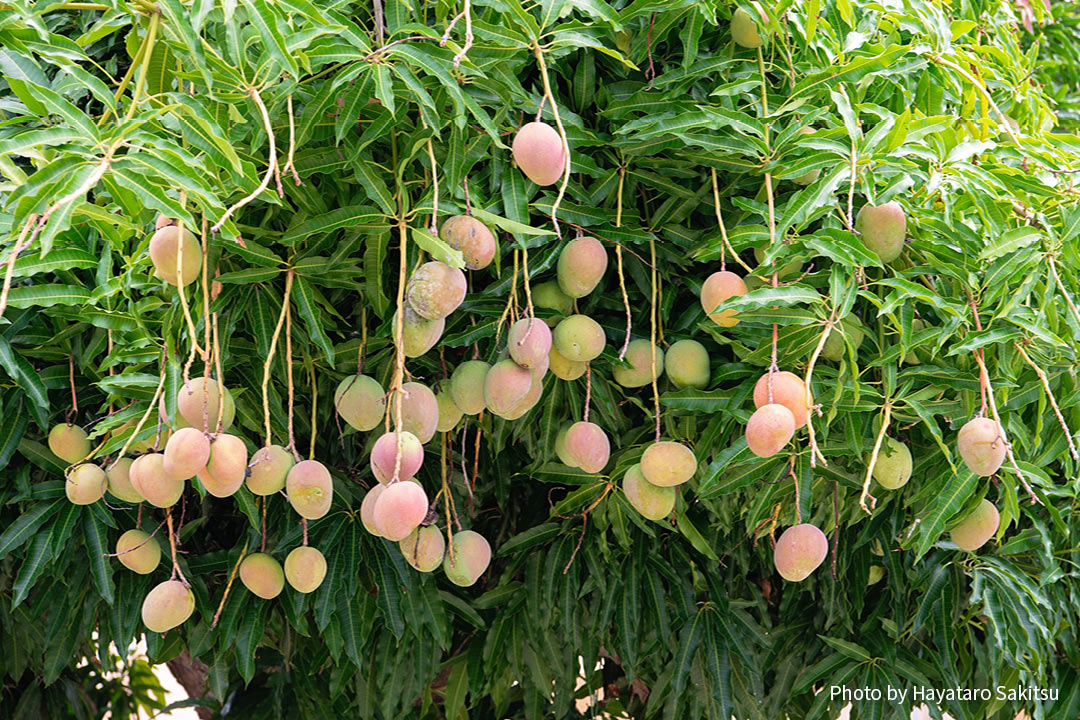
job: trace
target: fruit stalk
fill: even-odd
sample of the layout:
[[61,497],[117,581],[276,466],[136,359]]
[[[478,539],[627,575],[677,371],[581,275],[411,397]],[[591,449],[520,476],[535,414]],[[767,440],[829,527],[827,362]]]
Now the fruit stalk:
[[167,350],[163,350],[162,361],[159,381],[154,394],[144,413],[117,455],[116,459],[110,466],[110,471],[124,455],[134,439],[141,430],[150,414],[156,407],[164,385],[166,374]]
[[262,393],[265,427],[266,446],[272,445],[272,440],[268,391],[268,387],[270,376],[270,370],[290,299],[291,290],[294,276],[292,269],[287,271],[285,289],[282,302],[282,307],[273,335],[263,370]]
[[557,215],[557,211],[564,197],[571,171],[571,156],[567,136],[559,114],[558,106],[552,92],[546,65],[541,47],[537,41],[533,46],[535,56],[542,76],[545,98],[551,103],[552,113],[562,142],[565,159],[563,175],[558,194],[552,206],[551,214],[556,235],[561,235]]
[[[880,450],[891,419],[892,403],[887,401],[882,407],[882,422],[873,447],[870,459],[868,463],[859,503],[862,510],[868,514],[872,514],[872,510],[876,505],[876,498],[869,494],[869,489],[873,471],[878,459]],[[867,508],[866,499],[870,499],[870,507]]]
[[216,627],[230,591],[240,566],[247,552],[249,541],[245,539],[245,544],[236,563],[231,571],[221,600],[213,618],[210,628],[212,630]]
[[1020,343],[1014,343],[1017,349],[1028,364],[1034,369],[1042,384],[1057,419],[1063,430],[1070,449],[1070,453],[1074,459],[1080,461],[1080,455],[1079,455],[1071,433],[1067,425],[1054,395],[1050,387],[1046,373],[1030,358]]
[[807,425],[810,447],[810,458],[811,468],[816,467],[816,459],[820,459],[823,465],[829,465],[817,445],[813,422],[814,405],[811,385],[813,370],[819,356],[834,325],[834,321],[831,316],[826,322],[818,343],[811,357],[804,380],[805,390],[805,399],[807,411]]
[[211,228],[211,233],[217,233],[232,214],[253,200],[266,190],[277,168],[276,143],[270,118],[266,107],[256,87],[252,86],[247,89],[259,112],[269,142],[269,158],[266,172],[260,184],[249,194],[229,207],[218,221]]
[[[625,338],[618,357],[621,362],[626,354],[630,341],[632,326],[632,318],[623,268],[622,243],[616,243],[617,275],[626,315],[626,329]],[[623,208],[623,192],[626,167],[620,166],[617,193],[617,208],[615,224],[616,229],[621,227],[621,223]]]

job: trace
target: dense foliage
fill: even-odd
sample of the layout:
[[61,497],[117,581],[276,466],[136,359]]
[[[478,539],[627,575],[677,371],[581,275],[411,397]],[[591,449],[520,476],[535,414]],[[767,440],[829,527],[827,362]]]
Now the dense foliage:
[[[146,634],[153,662],[188,652],[206,664],[205,707],[247,717],[578,717],[574,699],[596,693],[607,712],[638,717],[836,717],[828,686],[1058,687],[1059,700],[943,704],[955,718],[1080,715],[1080,668],[1076,429],[1080,424],[1077,364],[1080,214],[1073,182],[1078,140],[1056,129],[1055,102],[1075,125],[1075,15],[1057,26],[1042,4],[808,1],[763,4],[760,53],[732,43],[729,23],[736,6],[711,0],[574,1],[242,0],[0,2],[0,226],[12,279],[0,335],[0,465],[1,716],[102,717],[108,701],[75,690],[82,654],[109,670],[141,631],[140,602],[170,564],[142,577],[107,557],[123,530],[160,527],[165,511],[108,500],[81,507],[65,500],[64,464],[45,447],[48,429],[66,419],[90,429],[98,463],[114,461],[160,386],[171,418],[193,343],[216,347],[248,449],[264,445],[264,396],[273,440],[320,459],[334,474],[333,510],[307,529],[330,566],[318,591],[263,600],[228,580],[241,556],[261,542],[281,560],[304,532],[285,498],[272,496],[264,513],[248,489],[218,500],[193,481],[174,511],[179,566],[196,595],[196,614],[176,631]],[[396,358],[391,325],[403,276],[429,256],[460,266],[460,256],[428,230],[467,208],[499,235],[495,264],[469,274],[469,292],[434,349],[404,365],[411,377],[436,387],[463,360],[498,358],[511,316],[527,313],[536,284],[552,278],[560,249],[580,232],[601,240],[611,259],[601,285],[577,304],[604,327],[608,346],[578,381],[546,377],[540,403],[515,422],[485,413],[430,441],[420,479],[431,497],[447,483],[462,526],[482,532],[496,552],[490,568],[471,589],[408,568],[397,545],[367,534],[359,518],[374,433],[356,433],[337,420],[332,393],[357,368],[392,388]],[[762,460],[746,449],[753,386],[772,358],[781,368],[811,378],[820,411],[780,454]],[[612,382],[628,325],[634,338],[702,341],[712,358],[707,388],[632,388]],[[692,446],[701,465],[667,520],[644,521],[619,487],[656,432]],[[535,187],[511,161],[511,136],[537,115],[554,126],[556,108],[572,152],[568,186]],[[211,284],[178,289],[155,278],[147,243],[160,213],[204,237]],[[784,582],[773,568],[771,540],[800,517],[826,532],[830,556],[804,583]],[[974,476],[957,454],[958,428],[979,413],[999,415],[1015,457],[990,478]],[[854,231],[854,210],[895,200],[906,210],[908,241],[900,258],[884,265]],[[586,409],[612,440],[612,461],[597,475],[558,462],[555,437]],[[886,434],[914,451],[914,477],[903,488],[862,497],[868,458]],[[702,281],[726,261],[754,290],[728,303],[741,322],[724,329],[707,318],[698,299]],[[974,554],[958,549],[947,532],[986,497],[1001,511],[997,537]],[[859,704],[858,717],[908,716],[884,700]],[[196,354],[191,377],[220,374],[213,357]],[[826,333],[845,341],[810,364]],[[228,207],[252,192],[256,197],[222,222]],[[153,421],[135,439],[155,441]]]

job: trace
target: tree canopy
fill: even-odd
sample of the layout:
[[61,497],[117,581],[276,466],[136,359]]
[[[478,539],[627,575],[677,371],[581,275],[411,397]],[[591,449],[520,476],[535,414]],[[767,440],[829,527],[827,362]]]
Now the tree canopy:
[[[6,275],[0,307],[0,614],[0,715],[97,718],[159,704],[139,664],[106,689],[78,690],[124,668],[123,651],[145,631],[150,661],[187,663],[203,712],[250,717],[582,717],[574,699],[591,696],[614,717],[833,718],[841,708],[827,687],[1056,687],[1057,699],[929,703],[934,717],[1080,716],[1077,340],[1080,336],[1076,118],[1076,13],[1054,18],[1042,2],[977,0],[954,3],[791,0],[763,4],[684,0],[432,0],[103,0],[92,2],[0,0],[0,231]],[[456,367],[504,358],[513,321],[574,314],[599,322],[606,343],[573,380],[533,369],[523,415],[482,409],[432,433],[418,474],[439,537],[473,529],[490,543],[491,563],[471,587],[413,569],[398,544],[368,533],[360,505],[378,480],[368,461],[382,431],[401,427],[402,383],[419,382],[445,395]],[[103,468],[165,445],[193,381],[210,379],[228,387],[236,413],[230,430],[251,454],[272,442],[328,468],[334,489],[328,513],[303,523],[286,494],[215,496],[193,478],[169,510],[116,497],[74,505],[71,463],[49,451],[49,430],[71,422],[90,434],[86,460]],[[320,550],[327,568],[318,590],[261,599],[236,577],[241,559],[262,548],[280,561],[301,544]],[[644,518],[630,489],[646,449],[660,439],[691,448],[698,468],[657,521]],[[406,354],[403,324],[426,328],[409,282],[431,260],[465,272],[467,291],[430,346]],[[766,458],[746,443],[760,377],[770,405],[782,405],[770,368],[795,374],[810,421]],[[820,528],[828,552],[801,583],[778,574],[772,549],[785,529],[803,523]],[[147,631],[139,612],[148,591],[172,576],[190,584],[195,613],[174,631]],[[562,307],[560,257],[576,238],[594,238],[606,261],[597,287]],[[195,282],[178,288],[155,265],[149,241],[163,222],[192,232]],[[390,410],[365,432],[339,417],[337,389],[359,373],[377,382]],[[538,187],[511,146],[520,127],[535,120],[549,125],[558,141],[532,161],[553,164],[569,149],[567,172]],[[493,263],[475,271],[438,230],[457,214],[478,219],[497,239]],[[599,471],[566,464],[565,426],[590,420],[611,449]],[[115,557],[120,535],[137,527],[156,536],[162,564],[143,576]],[[976,476],[957,436],[972,418],[985,418],[999,466]],[[953,531],[988,501],[1001,519],[989,542],[970,553]],[[911,452],[910,481],[891,491],[880,482],[900,443]],[[869,209],[885,206],[905,220],[882,252]],[[699,352],[709,357],[701,382],[680,375],[671,349]],[[711,302],[706,280],[722,269],[746,285]],[[908,716],[885,699],[858,704],[858,717]],[[630,368],[645,375],[643,384],[618,380]],[[198,430],[223,430],[209,411]]]

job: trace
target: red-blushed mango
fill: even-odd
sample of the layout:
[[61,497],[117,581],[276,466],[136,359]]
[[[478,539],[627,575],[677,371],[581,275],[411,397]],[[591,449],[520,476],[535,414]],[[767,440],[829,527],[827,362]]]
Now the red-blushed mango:
[[185,479],[175,479],[164,470],[164,455],[160,453],[151,453],[139,457],[134,460],[129,470],[129,475],[133,488],[148,502],[157,507],[165,508],[174,505],[179,499],[183,491]]
[[745,295],[748,291],[745,281],[740,276],[725,270],[716,272],[709,276],[702,285],[700,300],[705,313],[719,326],[727,328],[735,326],[739,321],[736,310],[726,309],[716,309],[723,303],[733,297]]
[[180,429],[173,434],[165,448],[163,467],[166,473],[176,479],[183,480],[193,477],[205,468],[209,459],[210,451],[210,441],[202,431],[190,427]]
[[803,427],[807,421],[807,413],[804,381],[799,376],[787,371],[771,372],[772,399],[769,398],[770,373],[766,373],[759,378],[754,387],[753,398],[756,409],[772,402],[785,406],[790,410],[795,420],[796,429]]
[[235,416],[235,404],[230,391],[226,388],[221,393],[219,383],[211,377],[208,382],[202,377],[196,377],[180,387],[177,394],[177,408],[187,425],[200,430],[204,429],[204,404],[206,409],[206,428],[211,432],[217,432],[219,409],[223,413],[222,429],[228,429],[233,423]]
[[606,338],[602,327],[594,320],[586,315],[576,314],[567,317],[560,321],[553,331],[553,345],[563,357],[570,361],[581,362],[588,362],[596,358],[602,353],[606,342]]
[[290,586],[299,592],[305,594],[313,592],[321,585],[325,577],[327,569],[326,559],[318,549],[308,546],[300,546],[293,549],[286,557],[284,564],[284,575]]
[[192,615],[195,605],[195,599],[191,590],[178,580],[168,580],[157,585],[148,594],[142,603],[141,614],[144,625],[153,632],[165,632],[182,624]]
[[406,292],[406,300],[414,311],[428,320],[438,320],[446,317],[458,307],[464,298],[467,288],[467,279],[462,271],[439,261],[429,261],[418,267],[409,280]]
[[950,531],[950,539],[961,549],[972,552],[977,550],[994,536],[998,529],[1000,522],[1000,516],[998,510],[989,500],[983,499],[975,509]]
[[467,587],[473,585],[488,567],[491,559],[491,548],[486,539],[480,534],[470,530],[464,530],[454,534],[451,541],[453,552],[445,555],[443,561],[443,567],[444,573],[449,580],[458,586]]
[[[420,357],[429,351],[440,339],[445,327],[445,318],[439,318],[435,320],[429,320],[421,316],[406,304],[404,311],[402,330],[402,343],[405,356],[411,358]],[[391,321],[391,332],[396,336],[398,329],[398,318],[396,310]]]
[[386,395],[381,385],[375,379],[365,375],[350,375],[342,380],[335,390],[334,401],[337,412],[348,425],[360,431],[369,431],[377,427],[384,417],[386,405]]
[[566,153],[559,133],[553,128],[545,123],[536,121],[528,123],[519,129],[512,143],[512,154],[517,165],[530,180],[541,187],[556,183],[563,175],[566,167]]
[[578,467],[575,458],[571,456],[566,444],[566,437],[573,423],[567,423],[563,424],[557,434],[554,443],[556,455],[562,463],[570,467]]
[[376,536],[380,536],[378,531],[374,523],[374,507],[379,497],[385,490],[387,486],[381,483],[377,483],[366,492],[361,504],[361,516],[362,524],[369,533]]
[[511,358],[520,366],[530,369],[542,366],[546,368],[548,363],[548,355],[552,346],[552,337],[551,330],[546,323],[536,318],[525,317],[512,324],[508,334],[508,351]]
[[761,47],[762,41],[756,24],[751,14],[742,8],[736,8],[732,16],[730,27],[733,41],[743,48],[754,49]]
[[879,206],[864,205],[857,214],[854,227],[866,248],[878,256],[884,264],[895,260],[903,251],[906,234],[906,217],[903,209],[895,200]]
[[569,360],[561,354],[553,344],[548,357],[549,368],[554,375],[563,380],[570,381],[575,380],[582,376],[586,370],[586,363]]
[[50,430],[47,441],[50,449],[57,457],[69,464],[77,463],[87,458],[92,450],[88,434],[79,426],[64,423],[56,425]]
[[610,447],[609,440],[604,430],[594,423],[581,421],[574,423],[567,432],[565,440],[567,455],[574,461],[574,465],[589,473],[599,473],[606,465],[610,456]]
[[437,432],[450,432],[455,428],[463,416],[461,409],[456,405],[448,389],[443,388],[436,394],[436,398],[438,409],[438,417]]
[[405,538],[399,542],[399,547],[408,564],[420,572],[432,572],[442,563],[445,550],[445,540],[439,529],[435,525],[417,528]]
[[427,515],[429,507],[427,496],[420,484],[408,481],[400,481],[388,485],[376,500],[373,512],[373,517],[376,529],[382,537],[395,542],[402,540],[417,528]]
[[780,451],[791,439],[795,431],[795,421],[794,416],[788,408],[777,403],[772,403],[761,406],[751,416],[746,426],[745,435],[748,446],[753,453],[763,458],[771,457]]
[[669,516],[673,510],[676,501],[677,491],[674,487],[660,487],[649,482],[642,473],[640,464],[635,464],[628,469],[624,476],[622,486],[624,493],[631,504],[643,517],[653,520],[661,520]]
[[[559,315],[566,315],[571,313],[573,309],[573,298],[564,293],[557,282],[547,281],[532,288],[531,292],[534,306],[538,308],[553,310]],[[557,320],[548,320],[549,327],[557,324]]]
[[[394,474],[399,447],[398,434],[392,431],[379,436],[373,447],[370,458],[370,466],[377,480],[383,484],[389,483]],[[423,462],[424,453],[422,444],[414,434],[404,430],[400,437],[400,448],[401,456],[398,480],[406,480],[413,477],[419,470]]]
[[272,599],[278,596],[284,588],[284,573],[279,562],[269,554],[260,552],[247,555],[240,564],[239,575],[244,586],[252,593],[263,599]]
[[[437,428],[439,416],[438,404],[434,393],[424,384],[417,382],[409,382],[402,385],[403,394],[401,400],[402,426],[405,431],[410,432],[418,438],[421,443],[426,443],[433,438]],[[394,407],[392,403],[392,413]]]
[[246,480],[247,487],[253,494],[263,496],[275,494],[285,486],[287,475],[296,462],[294,456],[282,447],[277,445],[270,445],[257,450],[252,456]]
[[167,216],[163,214],[159,213],[155,221],[155,230],[158,230],[168,225],[176,225],[176,220]]
[[[630,367],[615,366],[612,372],[614,381],[623,387],[634,388],[641,387],[650,384],[654,378],[658,378],[664,369],[664,351],[645,339],[635,339],[629,343],[624,359]],[[655,347],[655,374],[653,372],[654,349]]]
[[73,468],[66,476],[65,489],[66,495],[70,502],[76,505],[87,505],[95,502],[103,497],[107,486],[107,480],[105,472],[98,466],[91,463],[83,463]]
[[808,522],[790,527],[783,532],[777,541],[774,551],[774,563],[778,572],[785,580],[796,582],[804,580],[822,563],[828,552],[828,540],[820,529]]
[[960,429],[957,440],[959,450],[965,464],[976,476],[990,476],[1000,468],[1006,455],[1006,446],[1004,438],[999,431],[997,424],[992,418],[978,417],[969,421]]
[[688,338],[674,342],[668,349],[665,355],[665,369],[668,379],[678,388],[684,388],[688,387],[700,389],[704,388],[708,385],[710,378],[710,360],[707,349],[699,342]]
[[496,240],[490,230],[480,221],[469,215],[456,215],[445,220],[439,232],[440,238],[453,248],[462,252],[466,267],[471,270],[481,270],[492,262],[496,251]]
[[487,409],[497,415],[502,416],[512,411],[526,396],[532,385],[532,375],[529,370],[518,365],[512,359],[505,359],[495,363],[485,377],[484,388],[484,396]]
[[891,490],[897,489],[905,485],[911,477],[913,464],[912,455],[907,445],[890,437],[886,436],[883,440],[878,456],[873,469],[872,476],[883,488]]
[[581,298],[592,292],[603,278],[608,262],[607,253],[600,241],[593,237],[583,236],[570,241],[561,251],[557,263],[557,279],[560,289],[571,298]]
[[529,388],[524,397],[514,406],[507,412],[501,415],[504,419],[511,420],[515,420],[521,417],[535,406],[539,401],[542,395],[543,387],[543,379],[546,374],[546,369],[537,368],[530,371],[531,377],[531,383]]
[[160,544],[149,534],[139,529],[131,529],[121,535],[116,544],[115,553],[121,564],[136,573],[144,575],[150,573],[157,568],[160,562],[161,552]]
[[111,465],[106,473],[108,491],[116,498],[122,501],[132,503],[142,502],[143,498],[133,487],[130,477],[130,469],[133,462],[132,458],[120,458]]
[[697,471],[698,463],[693,451],[683,444],[672,441],[659,441],[651,444],[643,453],[640,463],[640,468],[644,478],[650,483],[659,487],[673,487],[684,483],[691,479]]
[[853,313],[842,318],[839,325],[834,327],[827,338],[820,356],[837,363],[844,357],[847,351],[845,338],[850,341],[857,352],[863,341],[865,334],[862,323]]
[[[149,253],[157,275],[173,286],[179,284],[186,286],[198,278],[202,267],[201,248],[193,233],[185,228],[181,233],[179,226],[167,225],[155,231],[150,240]],[[182,256],[178,265],[178,250],[182,250]]]
[[248,451],[242,439],[234,435],[222,434],[210,442],[210,455],[205,470],[198,476],[206,490],[216,497],[227,497],[233,495],[244,482],[247,471],[248,459]]
[[330,508],[333,497],[333,484],[329,472],[322,463],[314,460],[303,460],[292,467],[286,478],[286,493],[293,508],[299,515],[310,520],[318,519],[326,515]]
[[484,396],[484,386],[487,375],[491,368],[489,364],[480,360],[469,360],[458,366],[452,373],[449,386],[451,395],[455,404],[465,415],[476,415],[486,409],[486,402]]

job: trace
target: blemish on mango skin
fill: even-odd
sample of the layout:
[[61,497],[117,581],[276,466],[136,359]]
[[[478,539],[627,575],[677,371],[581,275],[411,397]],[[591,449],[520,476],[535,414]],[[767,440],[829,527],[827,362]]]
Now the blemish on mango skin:
[[332,481],[329,472],[322,463],[314,460],[305,460],[298,463],[290,470],[286,479],[286,490],[291,506],[302,517],[311,520],[321,518],[329,511],[333,495]]
[[451,267],[439,261],[432,261],[423,264],[415,271],[409,280],[406,292],[406,301],[417,314],[429,320],[438,320],[444,318],[456,309],[464,298],[467,288],[467,281],[464,274],[460,269]]

